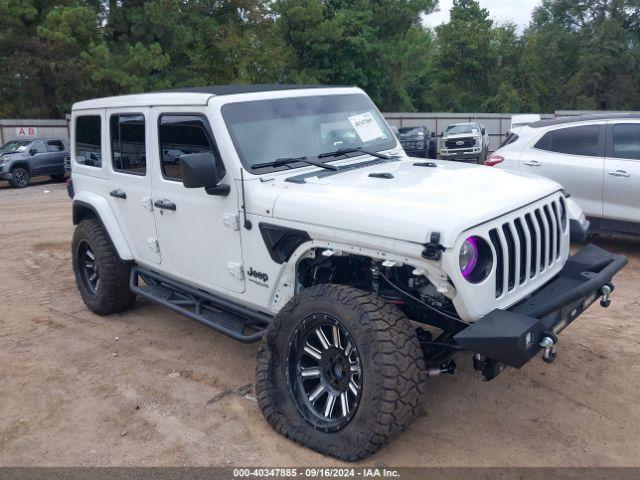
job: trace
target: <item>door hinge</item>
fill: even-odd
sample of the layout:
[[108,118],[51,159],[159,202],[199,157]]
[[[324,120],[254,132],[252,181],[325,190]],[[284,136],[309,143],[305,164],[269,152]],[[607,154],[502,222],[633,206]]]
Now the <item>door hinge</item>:
[[234,231],[238,231],[240,228],[240,224],[239,217],[237,214],[231,213],[224,213],[223,216],[223,223]]
[[160,252],[159,242],[158,242],[157,238],[148,238],[147,242],[149,247],[153,252],[158,253]]
[[423,258],[434,260],[440,260],[441,256],[441,252],[445,249],[440,243],[440,232],[432,232],[429,243],[425,244],[424,250],[422,254]]
[[227,265],[228,270],[229,274],[233,276],[239,280],[243,280],[244,278],[244,272],[243,265],[239,263],[235,262],[228,262]]

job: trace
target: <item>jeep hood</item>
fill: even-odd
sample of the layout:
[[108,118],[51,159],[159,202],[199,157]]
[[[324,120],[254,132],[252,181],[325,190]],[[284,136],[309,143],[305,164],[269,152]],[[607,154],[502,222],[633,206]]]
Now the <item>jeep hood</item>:
[[[425,163],[424,159],[403,158],[405,159],[342,172],[318,171],[318,176],[306,177],[303,183],[291,183],[291,178],[300,175],[299,171],[287,180],[281,177],[276,180],[280,192],[274,202],[273,217],[302,224],[312,224],[423,244],[428,242],[432,232],[440,232],[440,243],[446,247],[451,247],[459,235],[466,230],[543,198],[560,190],[561,186],[555,182],[541,177],[524,175],[493,168],[446,161],[429,162],[436,167],[413,165],[417,163]],[[390,178],[373,177],[369,175],[384,173]]]

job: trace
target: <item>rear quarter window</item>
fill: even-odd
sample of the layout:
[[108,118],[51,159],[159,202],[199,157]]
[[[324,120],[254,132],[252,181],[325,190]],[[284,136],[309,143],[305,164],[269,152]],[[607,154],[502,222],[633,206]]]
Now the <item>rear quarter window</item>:
[[101,147],[102,149],[101,134],[101,118],[97,115],[76,116],[75,127],[75,159],[76,163],[98,168],[102,167]]

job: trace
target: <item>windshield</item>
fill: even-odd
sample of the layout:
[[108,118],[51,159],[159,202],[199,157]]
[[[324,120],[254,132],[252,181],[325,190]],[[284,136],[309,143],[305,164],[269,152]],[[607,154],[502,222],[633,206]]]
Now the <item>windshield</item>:
[[[250,170],[252,166],[285,158],[306,157],[312,160],[322,154],[342,149],[361,147],[371,151],[378,151],[393,148],[396,144],[395,137],[371,100],[364,94],[326,95],[251,101],[226,104],[221,110],[237,152],[245,167]],[[303,162],[261,169],[259,173],[303,166]],[[321,161],[334,161],[337,157],[327,157]]]
[[4,153],[8,153],[21,152],[25,150],[27,146],[31,143],[31,141],[21,140],[16,140],[14,141],[10,141],[5,144],[0,148],[0,152]]
[[424,132],[422,128],[418,127],[404,127],[399,129],[399,134],[402,136],[424,136]]
[[452,125],[447,128],[446,133],[449,134],[464,134],[471,133],[478,134],[479,132],[478,126],[475,124],[459,124],[457,125]]

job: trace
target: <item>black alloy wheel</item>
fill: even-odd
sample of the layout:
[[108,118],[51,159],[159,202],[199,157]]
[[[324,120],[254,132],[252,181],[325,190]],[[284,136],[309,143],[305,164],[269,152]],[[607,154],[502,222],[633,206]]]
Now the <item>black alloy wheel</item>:
[[100,286],[100,281],[98,265],[95,254],[87,241],[81,241],[78,246],[78,259],[80,276],[83,286],[89,294],[95,295],[98,291]]
[[344,325],[336,318],[329,314],[312,314],[303,320],[293,334],[289,343],[287,356],[289,368],[288,381],[296,406],[304,418],[315,428],[328,432],[335,432],[345,427],[353,417],[358,407],[362,389],[362,365],[356,343]]

